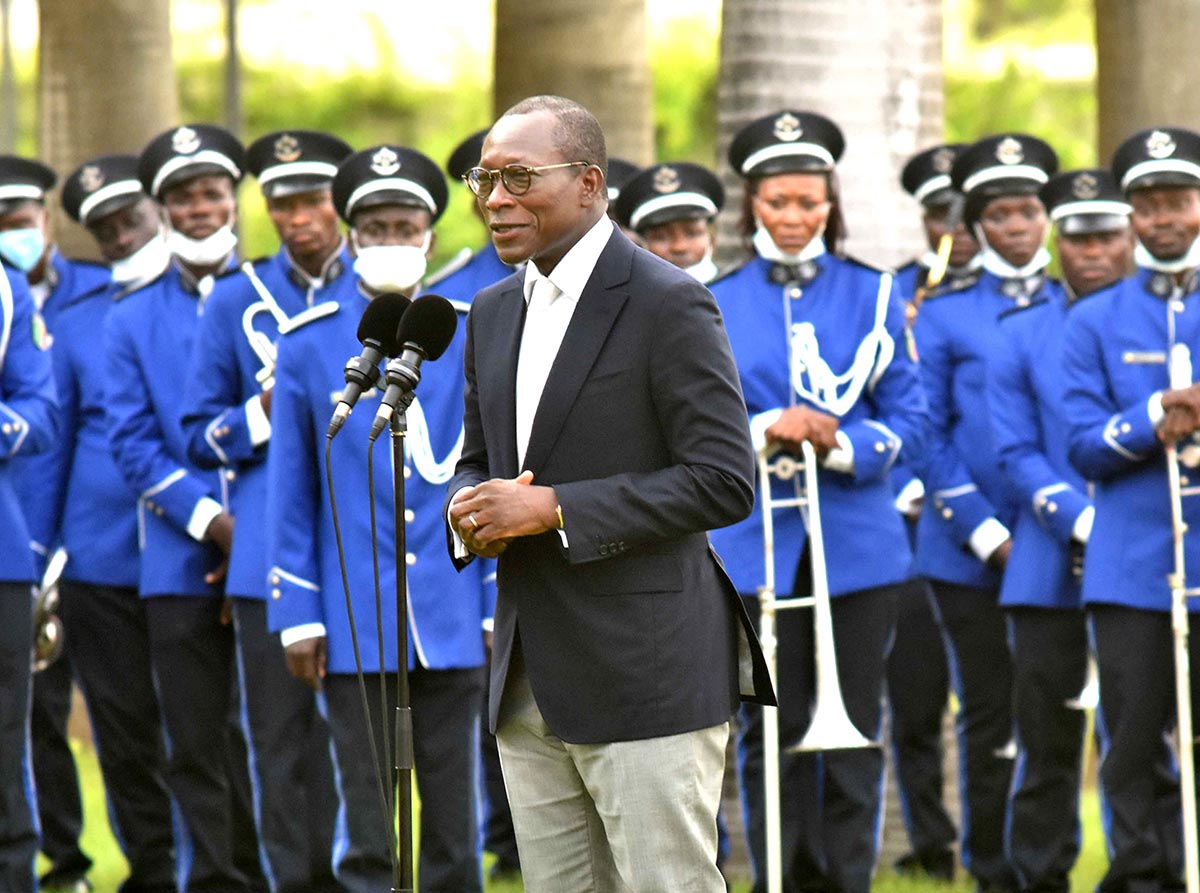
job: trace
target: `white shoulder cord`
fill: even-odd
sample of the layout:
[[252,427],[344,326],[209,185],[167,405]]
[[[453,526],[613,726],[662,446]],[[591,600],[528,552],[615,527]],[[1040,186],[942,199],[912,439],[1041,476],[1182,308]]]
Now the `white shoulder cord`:
[[812,323],[804,322],[791,324],[791,375],[793,388],[801,397],[839,417],[844,416],[856,403],[865,388],[873,388],[894,356],[894,340],[885,328],[892,282],[891,273],[882,273],[880,280],[873,328],[859,345],[850,368],[840,375],[834,372],[820,355],[820,347]]
[[465,430],[461,430],[456,443],[444,460],[438,462],[434,455],[427,422],[418,398],[414,400],[407,411],[408,433],[406,439],[406,449],[418,473],[426,481],[435,485],[445,484],[451,479],[464,445]]
[[0,268],[0,315],[2,319],[0,323],[0,372],[3,369],[12,328],[15,309],[15,304],[10,282],[5,271]]

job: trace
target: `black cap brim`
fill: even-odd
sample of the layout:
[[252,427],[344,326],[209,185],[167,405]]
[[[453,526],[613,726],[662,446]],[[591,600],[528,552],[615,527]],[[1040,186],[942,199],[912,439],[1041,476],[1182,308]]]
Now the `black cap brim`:
[[651,228],[680,220],[712,220],[713,214],[706,209],[693,205],[691,206],[679,206],[664,208],[649,214],[639,222],[635,230],[639,233],[643,233]]
[[105,217],[131,206],[146,197],[144,193],[139,191],[117,195],[103,201],[88,211],[87,218],[81,222],[85,225],[93,225]]
[[412,193],[401,190],[391,189],[385,189],[366,194],[356,201],[350,213],[351,219],[362,210],[388,205],[413,208],[423,210],[432,214],[426,202]]
[[1067,215],[1058,220],[1056,224],[1060,233],[1069,236],[1122,231],[1128,229],[1130,224],[1127,216],[1115,214],[1091,214],[1081,213]]
[[209,162],[199,162],[194,164],[190,164],[168,175],[159,186],[158,193],[161,198],[169,190],[194,179],[207,176],[223,176],[236,184],[235,179],[229,170],[217,164]]
[[297,175],[284,177],[272,180],[261,186],[262,195],[269,199],[281,198],[306,193],[324,191],[330,191],[332,187],[332,177],[328,177],[316,175]]

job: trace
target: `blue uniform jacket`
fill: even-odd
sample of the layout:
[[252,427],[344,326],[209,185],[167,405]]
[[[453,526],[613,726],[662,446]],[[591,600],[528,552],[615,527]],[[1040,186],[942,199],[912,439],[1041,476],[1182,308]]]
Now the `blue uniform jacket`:
[[50,357],[34,339],[34,303],[25,279],[18,271],[5,264],[0,267],[0,581],[34,581],[37,574],[29,531],[16,491],[17,469],[12,459],[50,449],[59,434]]
[[472,254],[465,248],[456,257],[425,281],[424,288],[426,292],[439,294],[453,300],[470,302],[479,291],[511,275],[514,269],[502,262],[490,240],[484,247]]
[[[1173,569],[1171,509],[1164,449],[1157,439],[1147,406],[1152,393],[1169,388],[1169,302],[1149,290],[1155,274],[1141,269],[1133,276],[1079,301],[1069,313],[1065,349],[1067,418],[1070,426],[1070,460],[1079,473],[1094,483],[1095,520],[1086,555],[1082,595],[1085,603],[1108,603],[1149,610],[1169,611],[1170,597],[1167,576]],[[1185,562],[1193,581],[1200,565],[1200,447],[1194,435],[1178,444],[1184,520],[1189,529],[1185,537]],[[1175,340],[1190,347],[1194,363],[1200,363],[1200,293],[1192,291],[1176,303],[1181,309],[1175,313]],[[1191,611],[1200,609],[1197,599],[1188,599]]]
[[[860,346],[874,328],[880,310],[889,347],[868,366],[869,377],[858,399],[841,416],[840,428],[853,444],[854,474],[822,468],[818,479],[831,595],[837,595],[902,581],[911,575],[912,556],[902,521],[895,507],[888,473],[899,456],[922,450],[928,415],[916,368],[904,345],[904,310],[893,284],[880,298],[881,272],[855,262],[825,254],[816,261],[821,271],[798,295],[768,279],[770,264],[759,257],[711,284],[728,332],[758,447],[762,420],[779,409],[804,402],[815,405],[797,394],[789,372],[796,341],[809,331],[819,347],[819,359],[840,377],[851,369]],[[738,592],[752,595],[764,582],[761,504],[744,522],[711,533],[714,548],[723,556]],[[800,509],[777,509],[774,517],[776,586],[780,594],[790,593],[807,534]],[[774,481],[773,492],[782,499],[796,494],[804,481],[800,476],[789,482]],[[805,372],[802,383],[811,388],[814,380]]]
[[29,520],[33,538],[47,549],[61,544],[69,555],[64,578],[97,585],[136,587],[140,578],[137,532],[137,499],[124,480],[116,464],[109,445],[103,385],[105,370],[104,334],[106,319],[123,287],[110,282],[61,306],[55,320],[51,355],[60,408],[61,433],[53,449],[28,460],[27,469],[40,488],[38,498],[30,501]]
[[1020,503],[1012,551],[1004,575],[999,602],[1008,605],[1071,609],[1080,606],[1080,588],[1070,566],[1074,523],[1091,504],[1085,480],[1070,465],[1068,454],[1068,429],[1063,400],[1065,385],[1062,352],[1069,305],[1065,292],[1057,288],[1048,300],[1003,314],[1000,320],[1001,343],[988,368],[988,400],[997,452],[1003,471]]
[[[951,290],[926,298],[913,328],[932,421],[928,449],[913,466],[926,484],[926,503],[918,528],[916,559],[918,572],[925,577],[969,586],[998,587],[1001,576],[977,557],[968,546],[971,535],[986,519],[994,518],[1013,532],[1019,508],[1018,499],[1001,471],[987,403],[986,380],[988,359],[1000,348],[1001,338],[997,317],[1017,303],[1002,292],[1003,279],[987,271],[974,284],[959,290]],[[1046,279],[1029,302],[1059,294],[1058,284]]]
[[254,275],[270,297],[261,296],[254,281],[240,268],[218,278],[203,307],[182,402],[182,422],[189,460],[202,469],[220,469],[225,478],[231,511],[235,517],[235,534],[225,590],[229,595],[265,599],[267,592],[266,519],[266,455],[271,426],[264,417],[252,432],[247,413],[261,408],[248,406],[257,403],[273,372],[272,356],[281,324],[275,313],[301,324],[308,309],[324,301],[339,278],[352,278],[350,254],[344,249],[333,257],[322,282],[312,281],[294,266],[284,247],[273,256],[253,263]]
[[141,560],[139,593],[144,597],[164,595],[219,596],[220,588],[204,582],[204,576],[222,561],[216,547],[189,535],[187,528],[200,501],[209,497],[224,506],[223,479],[216,471],[202,471],[188,460],[185,439],[180,421],[183,383],[198,322],[200,296],[184,280],[177,265],[173,264],[158,278],[118,300],[106,319],[104,388],[111,449],[124,479],[138,499],[138,525]]
[[48,329],[53,332],[58,314],[81,296],[106,287],[112,282],[111,269],[107,265],[91,261],[65,258],[55,249],[51,256],[53,287],[39,311]]
[[[268,541],[271,587],[267,618],[273,632],[308,623],[325,624],[330,673],[352,673],[355,668],[325,471],[325,432],[343,386],[344,361],[362,350],[355,333],[367,301],[350,275],[337,282],[337,303],[328,305],[328,315],[281,337],[272,410],[274,428],[268,459]],[[416,401],[408,410],[407,458],[404,469],[407,522],[407,573],[409,600],[409,665],[437,669],[479,666],[483,661],[482,625],[494,602],[494,581],[485,585],[486,562],[478,562],[459,575],[445,556],[445,522],[440,509],[463,442],[463,357],[465,304],[454,340],[439,361],[424,364]],[[364,668],[379,669],[373,590],[366,443],[381,394],[374,390],[364,394],[332,445],[332,469],[353,605]],[[374,493],[380,561],[386,670],[397,669],[393,552],[393,479],[390,441],[386,429],[374,446]]]

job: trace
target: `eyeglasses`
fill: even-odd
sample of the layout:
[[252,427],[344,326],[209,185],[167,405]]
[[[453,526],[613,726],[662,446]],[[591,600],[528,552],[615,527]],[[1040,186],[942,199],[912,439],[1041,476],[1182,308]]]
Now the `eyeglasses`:
[[493,190],[497,181],[502,182],[506,190],[513,195],[523,195],[531,188],[534,176],[546,171],[572,167],[589,167],[591,162],[583,161],[534,166],[511,164],[499,169],[490,170],[482,167],[475,167],[468,170],[462,177],[474,194],[480,198],[487,198]]

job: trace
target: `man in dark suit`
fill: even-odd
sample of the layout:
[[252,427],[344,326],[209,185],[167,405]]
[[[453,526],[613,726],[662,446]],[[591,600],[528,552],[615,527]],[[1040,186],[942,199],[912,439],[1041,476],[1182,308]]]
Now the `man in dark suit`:
[[745,410],[722,321],[709,292],[685,273],[631,244],[606,217],[606,144],[594,116],[570,100],[542,96],[522,101],[497,120],[484,144],[480,165],[465,176],[483,207],[498,254],[508,264],[529,260],[525,270],[478,293],[467,322],[465,444],[447,505],[452,553],[460,568],[474,555],[499,557],[490,722],[499,742],[527,891],[721,891],[725,885],[716,867],[716,820],[730,716],[741,697],[773,704],[773,696],[753,631],[704,531],[745,518],[752,508],[754,463]]

